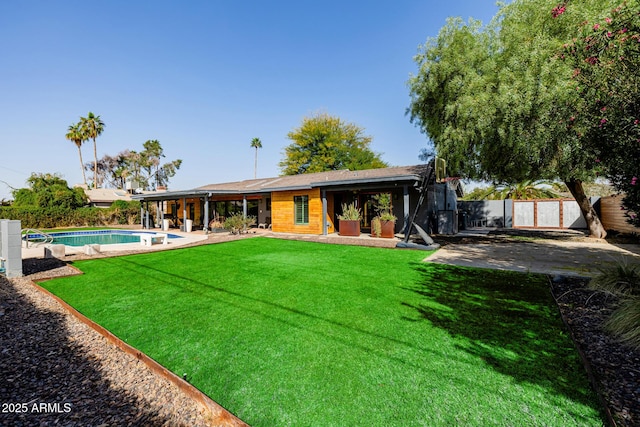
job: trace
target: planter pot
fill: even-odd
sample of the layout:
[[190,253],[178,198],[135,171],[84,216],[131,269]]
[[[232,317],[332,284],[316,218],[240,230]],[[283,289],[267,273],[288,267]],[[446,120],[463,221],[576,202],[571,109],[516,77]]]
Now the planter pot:
[[344,236],[360,236],[360,220],[339,220],[339,235]]
[[381,221],[381,237],[384,238],[393,238],[395,235],[395,222],[393,221]]

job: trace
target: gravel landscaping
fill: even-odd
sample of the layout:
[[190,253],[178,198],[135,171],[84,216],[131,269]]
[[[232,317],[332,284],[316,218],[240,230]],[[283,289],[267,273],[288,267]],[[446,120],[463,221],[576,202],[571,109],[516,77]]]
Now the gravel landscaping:
[[234,425],[216,422],[202,405],[187,396],[175,385],[151,370],[147,365],[137,358],[120,350],[101,335],[71,315],[53,298],[35,288],[29,281],[40,276],[68,275],[72,269],[54,259],[28,260],[33,268],[38,263],[43,271],[23,278],[8,280],[0,277],[0,402],[3,406],[0,415],[0,425],[23,426],[193,426]]
[[574,278],[565,278],[560,280],[551,281],[553,294],[556,299],[562,315],[582,356],[585,360],[593,382],[613,423],[618,426],[640,426],[640,352],[625,345],[612,338],[601,326],[604,319],[611,311],[612,306],[615,302],[612,297],[586,289],[586,280]]
[[[70,274],[75,271],[65,263],[56,259],[31,258],[23,261],[24,278],[10,280],[0,277],[0,402],[3,406],[0,416],[0,425],[23,426],[122,426],[189,426],[238,425],[237,421],[213,419],[208,411],[171,382],[151,370],[135,356],[127,354],[70,314],[54,299],[32,285],[31,280]],[[640,353],[617,342],[600,328],[602,320],[610,311],[614,301],[585,289],[585,279],[564,278],[549,281],[563,318],[586,364],[608,414],[617,426],[640,426]]]

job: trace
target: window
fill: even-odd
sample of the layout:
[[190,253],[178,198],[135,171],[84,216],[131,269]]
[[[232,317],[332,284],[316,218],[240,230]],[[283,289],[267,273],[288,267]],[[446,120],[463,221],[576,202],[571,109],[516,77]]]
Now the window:
[[267,197],[266,200],[266,211],[271,211],[271,197]]
[[309,203],[308,196],[306,195],[304,196],[294,196],[294,223],[297,225],[309,224]]

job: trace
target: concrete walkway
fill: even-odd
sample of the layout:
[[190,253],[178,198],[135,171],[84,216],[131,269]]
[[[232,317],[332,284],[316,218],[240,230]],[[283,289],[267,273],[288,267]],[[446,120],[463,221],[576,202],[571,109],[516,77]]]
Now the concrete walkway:
[[510,242],[455,244],[449,244],[427,257],[425,261],[430,262],[454,265],[557,275],[591,277],[599,273],[599,268],[606,266],[618,261],[640,263],[640,245],[634,244],[615,245],[602,241],[582,242],[537,239],[532,241]]
[[[425,259],[428,262],[465,266],[557,275],[566,275],[591,277],[599,272],[598,268],[620,261],[640,263],[640,244],[612,244],[602,240],[584,239],[580,241],[544,239],[518,240],[505,241],[491,236],[492,228],[479,228],[463,231],[458,236],[464,237],[465,243],[448,243]],[[234,236],[224,233],[205,234],[201,231],[186,233],[170,230],[171,234],[181,235],[182,239],[169,239],[169,245],[144,246],[139,243],[102,245],[100,249],[104,254],[113,253],[141,252],[170,249],[199,243],[204,244],[249,237],[258,236],[328,243],[395,248],[400,238],[386,239],[374,238],[364,234],[359,237],[346,237],[335,234],[324,236],[277,233],[261,229],[252,229],[252,234],[248,235]],[[44,246],[22,249],[22,258],[44,258]],[[67,247],[67,257],[82,253],[83,248]],[[438,236],[434,236],[434,240],[438,241]]]

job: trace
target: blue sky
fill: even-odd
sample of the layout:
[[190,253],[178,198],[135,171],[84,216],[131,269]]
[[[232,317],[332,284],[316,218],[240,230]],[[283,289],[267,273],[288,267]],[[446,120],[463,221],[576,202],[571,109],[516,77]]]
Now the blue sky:
[[[303,118],[323,111],[360,126],[373,138],[371,148],[391,165],[419,164],[418,153],[428,142],[404,113],[410,101],[406,81],[417,69],[413,59],[419,45],[438,33],[448,16],[473,17],[487,23],[498,10],[494,0],[398,0],[393,2],[339,1],[224,2],[220,1],[19,1],[0,1],[0,180],[21,188],[31,173],[59,173],[72,185],[82,181],[76,146],[64,137],[68,126],[90,111],[101,116],[107,127],[98,141],[98,157],[116,154],[124,149],[141,150],[145,140],[159,139],[167,160],[183,159],[182,167],[170,183],[170,190],[188,189],[211,183],[253,178],[254,151],[250,146],[251,138],[260,137],[263,147],[258,154],[258,177],[277,176],[289,132],[300,125]],[[84,162],[93,160],[92,142],[83,145]],[[0,198],[10,198],[10,188],[0,181]]]

